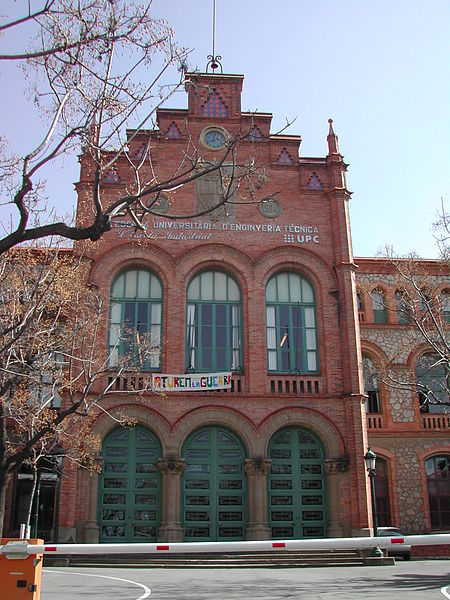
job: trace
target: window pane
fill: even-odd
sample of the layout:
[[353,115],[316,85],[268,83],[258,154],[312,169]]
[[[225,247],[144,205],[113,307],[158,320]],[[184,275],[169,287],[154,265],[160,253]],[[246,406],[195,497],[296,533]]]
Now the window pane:
[[201,274],[201,300],[213,300],[213,272],[206,272]]
[[315,319],[314,308],[310,307],[306,307],[304,311],[305,319],[305,326],[308,327],[315,327]]
[[112,290],[112,295],[117,298],[119,298],[123,297],[124,293],[124,276],[122,273],[116,280],[113,285]]
[[233,301],[240,301],[240,292],[239,288],[237,284],[232,278],[228,277],[228,300]]
[[161,304],[157,303],[153,303],[151,306],[151,320],[152,324],[160,324],[161,322]]
[[142,298],[150,298],[150,272],[142,270],[138,272],[138,282],[137,297]]
[[307,330],[306,331],[306,349],[309,350],[316,350],[316,337],[315,330],[309,329]]
[[189,300],[198,300],[200,297],[200,276],[198,276],[193,279],[189,285],[188,290],[187,296]]
[[267,324],[268,327],[274,327],[275,325],[275,307],[270,306],[266,308],[266,312]]
[[150,275],[150,297],[153,298],[157,299],[162,298],[162,289],[161,284],[157,277],[153,276],[155,275]]
[[288,273],[282,273],[277,276],[278,296],[278,302],[285,302],[289,301]]
[[317,370],[317,366],[316,353],[311,352],[307,352],[307,357],[308,371],[315,371]]
[[313,289],[309,283],[304,279],[302,279],[302,298],[303,302],[314,302],[314,296]]
[[301,293],[301,279],[299,275],[295,274],[289,274],[290,292],[290,302],[300,302],[302,298]]
[[125,284],[124,297],[129,298],[135,298],[136,296],[137,273],[135,270],[125,272]]
[[121,304],[119,303],[115,303],[111,305],[111,323],[120,324],[121,322]]
[[215,275],[215,288],[214,293],[215,300],[227,300],[226,285],[227,276],[224,273],[216,272]]
[[276,293],[276,278],[272,277],[269,281],[266,287],[266,300],[269,302],[274,302],[277,300]]

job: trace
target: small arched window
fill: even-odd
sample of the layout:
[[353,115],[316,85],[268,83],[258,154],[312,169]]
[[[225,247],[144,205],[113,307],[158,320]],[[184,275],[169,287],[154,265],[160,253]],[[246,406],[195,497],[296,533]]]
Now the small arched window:
[[307,279],[295,273],[282,272],[276,275],[269,280],[266,287],[266,317],[267,339],[268,370],[276,372],[311,373],[318,371],[318,362],[315,297],[313,288]]
[[387,318],[386,303],[384,293],[378,289],[371,292],[372,301],[372,305],[374,317],[374,323],[382,324],[387,323]]
[[372,360],[369,356],[363,354],[363,374],[365,395],[367,395],[366,404],[366,411],[369,413],[381,413],[381,407],[379,391],[379,372]]
[[450,527],[450,455],[444,455],[430,458],[425,461],[425,466],[427,481],[431,525],[432,529],[439,530],[448,530]]
[[109,364],[117,367],[120,363],[146,370],[155,370],[160,369],[162,316],[162,287],[159,279],[149,271],[140,269],[131,269],[122,273],[115,279],[111,288],[110,320],[109,333]]
[[207,271],[201,273],[192,279],[187,289],[186,369],[199,372],[232,371],[240,371],[242,362],[241,315],[241,295],[239,287],[235,280],[225,273],[217,271]]
[[441,303],[443,319],[446,323],[450,323],[450,292],[447,290],[442,293],[441,298]]
[[396,290],[395,294],[397,317],[399,324],[409,324],[411,321],[410,306],[408,301],[408,297],[405,291],[401,290]]

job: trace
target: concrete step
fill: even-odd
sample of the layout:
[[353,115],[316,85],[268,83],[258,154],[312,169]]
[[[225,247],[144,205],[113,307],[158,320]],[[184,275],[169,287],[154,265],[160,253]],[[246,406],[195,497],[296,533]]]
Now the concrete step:
[[391,557],[376,558],[359,555],[357,551],[317,551],[313,552],[299,551],[289,551],[207,554],[151,554],[97,555],[63,556],[53,557],[46,555],[44,559],[44,566],[93,566],[101,568],[111,567],[144,568],[183,568],[188,569],[217,568],[290,568],[333,566],[392,565],[396,561]]

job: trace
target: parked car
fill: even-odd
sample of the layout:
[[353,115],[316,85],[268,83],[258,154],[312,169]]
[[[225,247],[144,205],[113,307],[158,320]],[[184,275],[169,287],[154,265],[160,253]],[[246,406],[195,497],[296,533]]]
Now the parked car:
[[[401,557],[405,560],[410,560],[411,556],[411,545],[402,544],[397,547],[394,547],[388,550],[388,556]],[[394,527],[378,527],[378,537],[404,537],[405,534],[398,528]]]

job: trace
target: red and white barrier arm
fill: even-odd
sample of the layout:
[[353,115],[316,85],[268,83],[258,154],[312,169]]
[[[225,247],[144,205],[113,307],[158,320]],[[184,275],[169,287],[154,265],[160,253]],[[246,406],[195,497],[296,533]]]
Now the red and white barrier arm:
[[10,559],[18,558],[24,558],[29,555],[42,554],[59,555],[88,555],[99,554],[103,555],[122,554],[193,553],[248,552],[257,551],[306,550],[346,550],[371,549],[377,546],[382,549],[390,549],[403,545],[418,546],[450,544],[450,534],[423,535],[380,537],[328,538],[324,539],[243,541],[235,542],[193,542],[171,543],[139,543],[117,544],[54,544],[32,545],[25,540],[10,541],[0,547],[0,553]]

